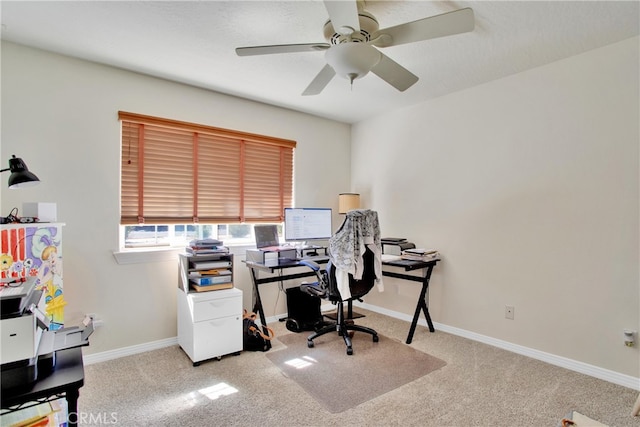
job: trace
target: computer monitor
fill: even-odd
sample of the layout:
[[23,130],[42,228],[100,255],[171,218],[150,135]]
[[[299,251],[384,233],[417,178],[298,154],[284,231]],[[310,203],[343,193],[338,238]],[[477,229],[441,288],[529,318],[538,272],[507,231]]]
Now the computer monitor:
[[329,239],[332,235],[332,212],[331,208],[285,208],[284,213],[284,233],[286,241],[298,241],[321,240]]
[[277,225],[255,225],[254,230],[256,242],[256,247],[260,249],[261,248],[277,246],[279,245],[279,241],[278,234]]

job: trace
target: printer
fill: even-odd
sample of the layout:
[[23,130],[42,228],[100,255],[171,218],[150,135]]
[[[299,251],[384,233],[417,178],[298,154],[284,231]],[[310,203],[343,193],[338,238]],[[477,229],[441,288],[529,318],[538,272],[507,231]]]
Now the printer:
[[253,249],[248,249],[246,252],[246,259],[247,261],[266,265],[264,266],[272,267],[289,264],[297,260],[297,251],[295,248],[287,247],[265,247],[267,248]]
[[65,328],[55,331],[49,331],[49,321],[44,312],[44,294],[41,289],[37,289],[35,276],[9,283],[2,283],[0,290],[0,340],[1,388],[3,392],[13,388],[30,385],[40,377],[45,376],[55,365],[55,351],[89,344],[88,337],[93,331],[93,321],[85,317],[84,328],[75,327]]
[[39,347],[43,332],[48,328],[45,317],[38,307],[44,307],[43,292],[35,289],[35,278],[30,278],[23,282],[18,282],[4,285],[0,291],[0,358],[3,389],[5,384],[25,384],[33,382],[37,379],[37,364]]

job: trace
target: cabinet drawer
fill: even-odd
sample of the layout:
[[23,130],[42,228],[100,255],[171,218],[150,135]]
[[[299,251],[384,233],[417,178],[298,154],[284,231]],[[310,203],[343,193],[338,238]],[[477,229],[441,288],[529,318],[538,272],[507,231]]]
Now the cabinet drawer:
[[194,361],[207,359],[241,351],[243,349],[242,326],[242,315],[233,316],[204,321],[194,324]]
[[[194,322],[198,322],[213,319],[231,316],[242,316],[242,297],[233,296],[235,297],[223,298],[219,298],[202,301],[195,301],[193,308],[193,318]],[[211,291],[215,293],[219,291]]]

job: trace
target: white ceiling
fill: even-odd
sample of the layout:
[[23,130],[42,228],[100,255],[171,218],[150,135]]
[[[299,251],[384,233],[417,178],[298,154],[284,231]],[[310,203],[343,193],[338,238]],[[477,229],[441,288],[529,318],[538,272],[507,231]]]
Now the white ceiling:
[[640,10],[638,1],[402,1],[366,1],[365,9],[372,13],[383,28],[466,7],[474,9],[476,26],[473,32],[382,49],[385,54],[418,76],[421,80],[404,92],[399,92],[370,72],[351,87],[348,81],[336,76],[319,96],[302,96],[302,92],[325,64],[323,52],[294,53],[245,57],[238,57],[233,48],[258,45],[325,42],[321,31],[328,15],[322,1],[91,1],[64,2],[3,1],[1,5],[2,39],[63,54],[313,114],[349,123],[353,123],[392,110],[474,86],[638,35]]

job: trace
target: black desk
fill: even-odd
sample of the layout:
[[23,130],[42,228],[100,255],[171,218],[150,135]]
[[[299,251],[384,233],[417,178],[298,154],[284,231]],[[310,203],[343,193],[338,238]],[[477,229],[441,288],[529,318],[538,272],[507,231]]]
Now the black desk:
[[[260,295],[259,285],[263,284],[310,277],[317,277],[315,271],[297,261],[286,262],[275,266],[267,266],[263,264],[249,261],[244,262],[250,270],[252,280],[254,287],[255,305],[254,303],[253,311],[258,313],[264,333],[268,335],[266,319]],[[259,271],[272,273],[290,269],[297,267],[304,267],[306,271],[259,278]],[[311,260],[319,264],[326,264],[330,257],[313,257]],[[267,348],[271,349],[271,342],[267,339]]]
[[79,392],[84,383],[84,370],[82,352],[81,347],[64,350],[56,352],[56,363],[51,373],[40,378],[29,388],[4,391],[0,399],[2,413],[6,413],[65,397],[68,404],[68,426],[76,426],[78,418],[77,407]]
[[436,259],[425,261],[401,260],[383,262],[383,266],[388,266],[404,268],[405,271],[420,270],[424,270],[424,275],[421,276],[384,270],[382,272],[383,276],[391,277],[418,282],[422,283],[422,288],[410,329],[406,342],[407,344],[411,343],[421,311],[423,310],[430,332],[435,331],[428,309],[427,296],[429,282],[433,268],[440,259]]

